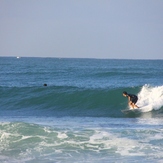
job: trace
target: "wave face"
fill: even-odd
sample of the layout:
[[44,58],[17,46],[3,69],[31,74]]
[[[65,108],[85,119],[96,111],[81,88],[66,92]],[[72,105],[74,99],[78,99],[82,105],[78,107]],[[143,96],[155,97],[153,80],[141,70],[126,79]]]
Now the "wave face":
[[[163,95],[163,85],[162,87],[163,79],[163,60],[106,60],[88,59],[68,59],[46,58],[22,58],[18,59],[14,58],[0,58],[0,66],[1,70],[0,75],[0,115],[14,115],[47,116],[76,116],[81,117],[85,116],[92,117],[123,117],[121,110],[127,108],[127,99],[121,95],[124,90],[130,93],[137,94],[139,98],[138,105],[141,106],[148,106],[148,110],[144,108],[143,112],[154,110],[160,110],[163,105],[162,101]],[[46,88],[42,85],[46,83]]]
[[[16,115],[34,115],[38,116],[44,115],[49,116],[73,116],[108,117],[119,117],[123,116],[120,110],[127,108],[127,98],[122,97],[122,93],[124,89],[120,88],[114,89],[86,89],[74,87],[50,86],[52,87],[36,87],[16,88],[18,87],[10,88],[1,88],[1,102],[1,106],[0,110],[3,115],[9,114]],[[144,85],[143,87],[125,88],[126,92],[131,92],[137,94],[139,99],[138,103],[137,103],[140,107],[149,105],[148,109],[153,108],[150,110],[159,110],[163,105],[163,86],[152,87],[148,85]],[[146,110],[143,111],[146,112]]]

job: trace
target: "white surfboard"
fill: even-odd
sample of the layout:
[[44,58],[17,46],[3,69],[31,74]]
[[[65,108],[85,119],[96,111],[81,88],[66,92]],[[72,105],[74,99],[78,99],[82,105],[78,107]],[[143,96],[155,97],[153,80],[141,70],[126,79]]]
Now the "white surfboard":
[[145,106],[141,106],[143,107],[133,109],[133,108],[121,110],[124,114],[135,113],[136,114],[148,112],[152,111],[153,109],[151,105],[147,105]]

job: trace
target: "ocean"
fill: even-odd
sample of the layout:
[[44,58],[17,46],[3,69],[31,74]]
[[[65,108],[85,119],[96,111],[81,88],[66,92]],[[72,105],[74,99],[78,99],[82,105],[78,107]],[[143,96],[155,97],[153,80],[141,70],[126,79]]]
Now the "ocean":
[[[3,163],[95,163],[121,162],[156,162],[160,163],[163,162],[163,60],[136,60],[114,59],[76,59],[56,58],[0,57],[0,162]],[[128,108],[128,99],[122,96],[123,91],[139,96],[137,104],[140,107],[147,106],[138,113],[123,114],[121,110]]]

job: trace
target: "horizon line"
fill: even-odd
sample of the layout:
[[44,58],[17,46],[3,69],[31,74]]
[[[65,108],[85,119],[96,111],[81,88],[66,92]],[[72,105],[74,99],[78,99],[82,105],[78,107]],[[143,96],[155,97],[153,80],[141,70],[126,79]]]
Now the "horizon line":
[[13,58],[21,59],[22,58],[48,58],[63,59],[93,59],[106,60],[104,59],[109,60],[109,59],[112,60],[163,60],[163,57],[162,59],[160,58],[161,59],[155,58],[157,59],[151,58],[99,58],[91,57],[93,58],[89,57],[60,57],[46,56],[48,57],[44,56],[0,56],[0,57]]

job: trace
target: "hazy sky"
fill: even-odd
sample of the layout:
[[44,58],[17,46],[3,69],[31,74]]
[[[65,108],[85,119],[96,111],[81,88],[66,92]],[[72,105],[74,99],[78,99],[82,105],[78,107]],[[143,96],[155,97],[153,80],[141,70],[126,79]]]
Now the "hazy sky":
[[24,56],[47,57],[60,57],[93,58],[112,58],[135,59],[163,59],[163,0],[0,0],[0,56]]

